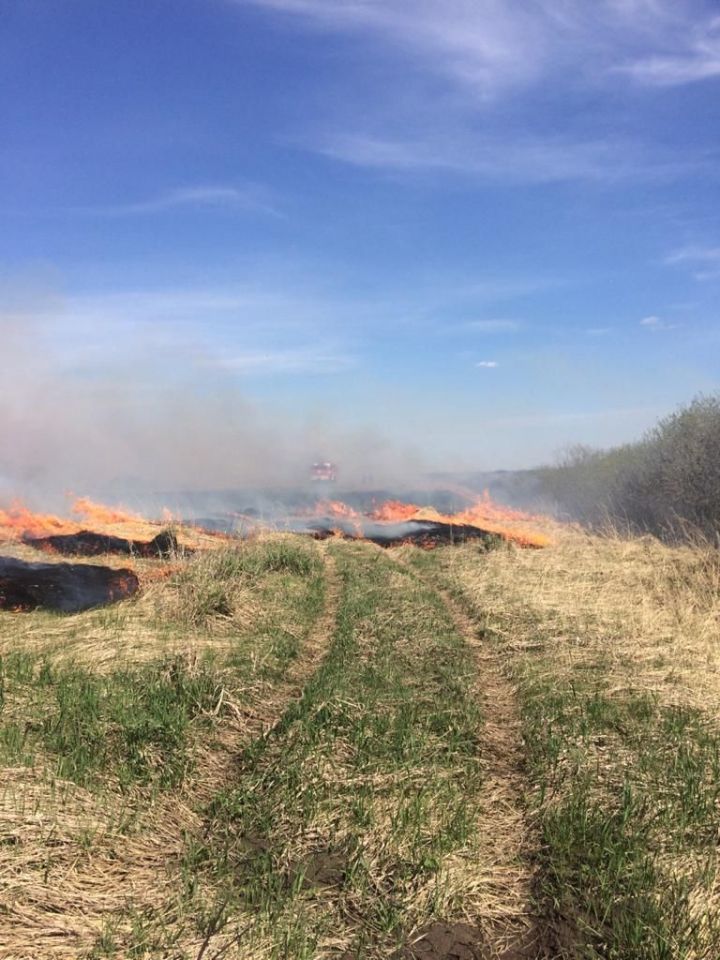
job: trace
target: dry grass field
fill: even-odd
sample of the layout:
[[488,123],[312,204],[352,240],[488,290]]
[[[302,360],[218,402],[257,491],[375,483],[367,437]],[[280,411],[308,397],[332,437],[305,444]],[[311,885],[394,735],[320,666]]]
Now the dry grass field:
[[[241,544],[208,541],[196,555],[169,560],[131,560],[143,584],[136,599],[76,615],[0,612],[0,957],[4,960],[99,958],[306,960],[603,958],[656,960],[720,958],[720,895],[716,874],[720,780],[720,557],[710,546],[666,547],[651,539],[599,538],[571,528],[553,530],[553,544],[542,551],[469,544],[432,550],[276,536]],[[37,558],[29,547],[16,547],[15,555]]]

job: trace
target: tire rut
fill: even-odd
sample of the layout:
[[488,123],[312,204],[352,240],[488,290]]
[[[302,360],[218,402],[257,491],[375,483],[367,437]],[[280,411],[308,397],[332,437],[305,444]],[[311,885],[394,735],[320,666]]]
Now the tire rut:
[[[477,690],[482,702],[484,719],[481,749],[485,768],[485,782],[479,815],[492,863],[492,875],[488,877],[494,902],[494,920],[489,924],[480,917],[476,921],[482,932],[483,948],[478,955],[487,960],[536,960],[547,957],[546,938],[541,928],[534,901],[535,873],[534,862],[539,842],[527,812],[526,798],[530,792],[526,776],[521,720],[514,687],[505,674],[501,654],[484,638],[481,628],[471,619],[451,593],[434,579],[423,574],[396,555],[395,561],[421,580],[441,601],[456,629],[473,652],[477,668]],[[429,952],[427,957],[456,956],[451,952],[446,954]]]
[[334,559],[325,548],[321,548],[325,580],[324,606],[303,642],[298,655],[292,662],[282,680],[259,702],[241,705],[234,701],[225,702],[225,709],[233,715],[235,723],[229,725],[222,736],[222,745],[215,758],[216,768],[208,778],[202,793],[204,803],[221,788],[222,784],[232,778],[238,759],[255,741],[271,736],[273,730],[281,721],[290,705],[301,698],[307,683],[317,670],[329,648],[334,634],[341,589]]
[[341,590],[341,584],[336,569],[335,560],[325,547],[322,552],[326,583],[324,608],[316,620],[307,637],[298,656],[290,666],[284,679],[267,703],[267,713],[263,714],[263,725],[262,736],[268,736],[272,730],[282,719],[289,705],[302,697],[306,685],[319,667],[331,644],[335,630]]

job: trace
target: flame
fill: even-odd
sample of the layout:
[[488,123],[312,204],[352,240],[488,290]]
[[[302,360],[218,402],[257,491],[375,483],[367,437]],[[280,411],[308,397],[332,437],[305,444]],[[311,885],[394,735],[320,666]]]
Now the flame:
[[312,511],[313,515],[320,516],[334,517],[346,519],[357,520],[362,518],[362,513],[341,501],[333,500],[320,500],[315,506]]
[[385,522],[428,521],[447,524],[472,526],[497,535],[525,547],[540,547],[548,545],[550,541],[547,536],[536,530],[527,529],[523,524],[542,522],[545,518],[522,511],[504,506],[493,501],[487,490],[469,507],[453,514],[444,514],[432,507],[423,507],[399,501],[387,501],[377,506],[372,512],[371,518]]
[[0,539],[9,540],[17,540],[33,537],[42,537],[57,534],[71,534],[79,532],[80,526],[76,523],[51,514],[34,513],[19,501],[14,501],[7,510],[0,509]]
[[86,522],[98,523],[106,525],[112,524],[135,523],[142,520],[143,518],[126,510],[118,508],[113,508],[97,503],[86,497],[79,497],[74,500],[71,509],[72,513],[80,517]]
[[376,505],[366,515],[339,500],[323,500],[318,502],[312,512],[316,516],[335,518],[351,521],[359,537],[362,537],[362,520],[369,519],[381,523],[399,523],[411,521],[426,521],[454,525],[471,526],[499,536],[525,547],[540,547],[548,545],[551,541],[544,533],[530,527],[546,522],[547,518],[499,504],[492,500],[487,489],[480,496],[461,490],[463,496],[474,501],[466,509],[451,514],[443,513],[434,508],[396,500],[389,500]]
[[[425,521],[458,526],[471,526],[488,533],[495,534],[524,547],[543,547],[552,541],[541,531],[549,526],[547,519],[493,502],[487,491],[480,496],[461,491],[466,500],[474,499],[467,508],[455,513],[443,513],[432,507],[392,500],[376,504],[369,512],[364,513],[339,500],[321,500],[308,513],[334,520],[333,531],[336,535],[363,538],[369,520],[376,525],[395,524],[410,521]],[[55,534],[76,534],[83,528],[79,520],[62,518],[57,515],[34,513],[17,500],[6,509],[0,509],[0,540],[13,541],[46,537]],[[147,520],[120,507],[109,507],[80,496],[74,500],[70,511],[85,524],[132,539],[143,539],[157,534],[158,521]],[[231,534],[184,527],[185,533],[197,548],[199,540],[208,546],[206,539],[221,541],[231,538]],[[247,517],[247,524],[250,529],[261,529],[268,526],[265,521]],[[172,516],[168,511],[165,515],[165,523]]]
[[[144,518],[121,507],[112,507],[98,503],[88,498],[79,497],[74,499],[69,510],[77,519],[64,518],[56,515],[33,512],[19,500],[14,501],[6,508],[0,507],[0,542],[34,540],[54,535],[72,535],[88,529],[125,538],[142,540],[151,539],[158,534],[158,528],[171,522],[182,525],[184,543],[195,548],[211,545],[207,541],[226,541],[231,535],[198,527],[188,527],[167,509],[162,511],[162,521]],[[42,547],[51,552],[51,547]]]
[[[79,521],[64,518],[51,514],[35,513],[20,501],[15,500],[7,509],[0,509],[0,540],[15,540],[44,537],[57,534],[75,534],[84,528]],[[80,497],[75,499],[70,510],[84,525],[90,524],[104,526],[144,522],[142,517],[119,508],[112,508],[95,502],[88,498]]]

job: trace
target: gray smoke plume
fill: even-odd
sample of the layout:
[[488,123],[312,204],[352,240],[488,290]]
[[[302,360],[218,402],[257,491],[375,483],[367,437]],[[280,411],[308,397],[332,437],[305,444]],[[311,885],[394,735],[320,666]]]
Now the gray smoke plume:
[[251,399],[238,374],[223,364],[223,355],[192,331],[166,324],[123,323],[113,319],[102,325],[71,315],[58,294],[56,278],[46,271],[36,271],[29,277],[0,280],[0,500],[18,496],[35,506],[55,509],[68,491],[137,505],[156,504],[160,492],[288,489],[308,484],[310,463],[319,457],[338,461],[343,486],[405,485],[421,470],[421,458],[411,450],[399,450],[370,428],[348,431],[324,413],[321,417],[302,407],[289,412],[263,406]]

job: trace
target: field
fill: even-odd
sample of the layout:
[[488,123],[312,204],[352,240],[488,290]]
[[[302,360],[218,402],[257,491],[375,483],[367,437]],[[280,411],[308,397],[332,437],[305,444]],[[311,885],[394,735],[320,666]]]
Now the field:
[[134,560],[144,588],[137,599],[76,615],[0,612],[0,958],[127,958],[287,960],[599,958],[662,960],[720,957],[720,904],[716,860],[720,787],[720,558],[709,546],[668,547],[648,538],[597,537],[559,527],[545,550],[473,543],[424,550],[407,546],[384,550],[369,543],[270,536],[240,545],[229,543],[172,561]]

